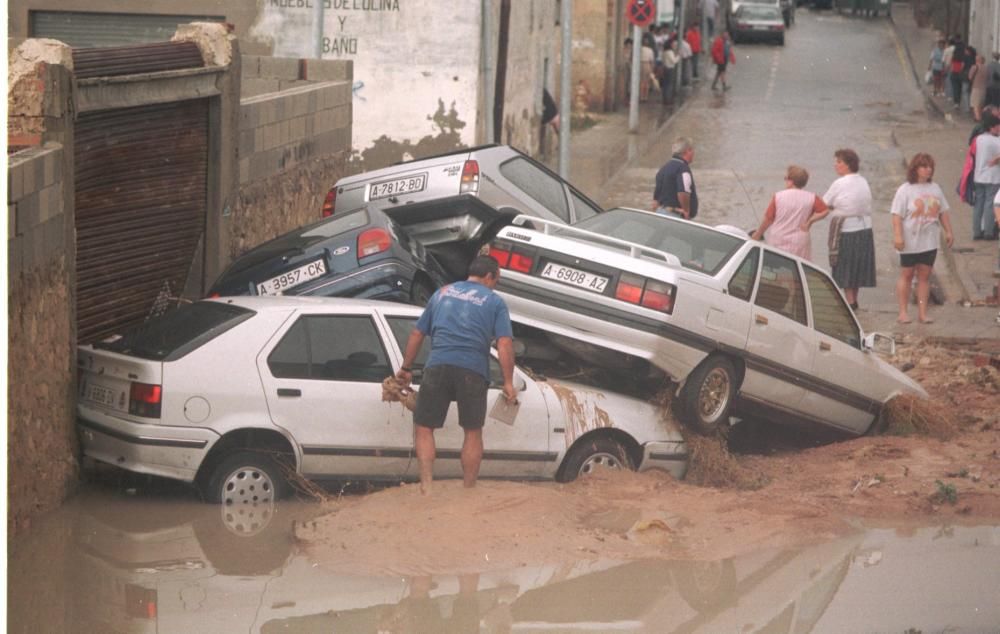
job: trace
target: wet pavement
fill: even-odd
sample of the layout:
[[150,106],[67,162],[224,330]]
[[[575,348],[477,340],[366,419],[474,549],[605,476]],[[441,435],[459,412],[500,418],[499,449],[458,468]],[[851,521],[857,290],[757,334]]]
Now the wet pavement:
[[718,561],[639,560],[629,562],[597,560],[530,565],[506,571],[411,577],[366,577],[315,564],[293,539],[292,524],[311,520],[320,505],[290,501],[240,514],[200,503],[181,487],[166,486],[132,496],[108,483],[97,483],[51,516],[33,532],[11,544],[8,568],[8,632],[224,633],[231,632],[530,632],[555,631],[704,632],[996,632],[1000,626],[1000,527],[935,525],[922,527],[860,528],[849,536],[803,548],[769,549]]

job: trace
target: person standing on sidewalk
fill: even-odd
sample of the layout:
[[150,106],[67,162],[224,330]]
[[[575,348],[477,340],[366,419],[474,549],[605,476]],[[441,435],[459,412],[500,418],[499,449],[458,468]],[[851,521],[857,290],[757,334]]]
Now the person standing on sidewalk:
[[657,213],[692,220],[698,214],[698,199],[694,180],[690,168],[694,155],[693,141],[686,137],[679,137],[672,143],[672,157],[658,170],[655,181],[653,210]]
[[866,179],[859,174],[860,159],[853,149],[840,149],[835,152],[834,168],[839,177],[831,185],[823,197],[823,201],[831,210],[830,236],[828,241],[833,278],[843,290],[852,309],[858,310],[858,293],[860,287],[876,287],[874,240],[872,226],[872,197],[870,187]]
[[661,66],[660,86],[662,103],[666,105],[672,104],[675,92],[676,75],[681,66],[681,59],[677,52],[678,40],[675,38],[669,40],[662,55]]
[[692,54],[692,76],[695,81],[700,80],[699,69],[699,60],[702,50],[700,30],[696,24],[692,23],[689,27],[685,35],[685,39],[690,47]]
[[[992,276],[997,280],[995,287],[994,295],[1000,297],[1000,245],[998,245],[998,257],[996,267]],[[1000,226],[1000,192],[999,190],[993,202],[994,219],[997,225]],[[1000,313],[999,311],[996,317],[996,322],[1000,325]]]
[[970,91],[970,105],[973,111],[974,118],[977,122],[981,121],[986,94],[986,84],[987,74],[985,60],[984,56],[980,54],[976,56],[975,62],[971,67],[969,71]]
[[961,105],[963,93],[966,47],[959,39],[954,45],[954,49],[951,58],[950,71],[949,75],[951,83],[951,93],[954,104],[954,109],[959,109]]
[[975,138],[974,205],[972,223],[972,232],[973,240],[991,240],[997,237],[995,231],[996,226],[989,214],[991,204],[1000,189],[1000,119],[995,113],[985,113],[983,117],[984,132]]
[[943,70],[945,78],[944,81],[945,89],[942,95],[948,99],[953,99],[951,77],[951,65],[955,48],[955,38],[953,35],[948,41],[943,53],[942,61],[944,66]]
[[458,402],[459,425],[465,430],[461,458],[464,487],[471,488],[476,484],[483,453],[482,431],[485,421],[489,381],[490,342],[495,338],[504,382],[503,395],[511,403],[516,402],[516,391],[513,385],[514,354],[511,324],[507,307],[502,298],[493,292],[500,275],[498,262],[490,256],[478,256],[470,263],[467,280],[444,286],[434,293],[410,334],[402,365],[395,378],[405,387],[412,381],[412,366],[420,351],[425,337],[431,336],[431,351],[426,363],[414,411],[415,445],[420,471],[421,492],[426,495],[431,492],[435,455],[434,430],[443,426],[451,401]]
[[894,238],[892,242],[900,257],[900,273],[896,286],[896,294],[899,308],[898,322],[902,324],[912,323],[907,312],[915,272],[917,280],[918,319],[922,323],[934,323],[927,313],[930,291],[930,278],[940,241],[940,231],[943,226],[946,245],[950,248],[953,243],[953,234],[949,214],[949,205],[940,187],[932,181],[935,165],[932,157],[925,153],[918,153],[910,161],[907,171],[907,181],[897,189],[890,209],[892,216]]
[[933,96],[940,96],[943,94],[944,86],[945,69],[944,56],[945,40],[943,38],[938,40],[937,46],[932,50],[928,64],[928,70],[931,70],[933,81]]
[[706,37],[713,37],[715,34],[715,25],[719,7],[719,3],[718,0],[702,0],[702,11],[707,23],[707,32]]
[[716,65],[716,74],[712,84],[712,89],[715,90],[721,78],[723,92],[729,89],[726,83],[727,71],[728,65],[731,63],[735,64],[735,55],[728,31],[723,31],[713,42],[711,50],[711,54],[713,61]]

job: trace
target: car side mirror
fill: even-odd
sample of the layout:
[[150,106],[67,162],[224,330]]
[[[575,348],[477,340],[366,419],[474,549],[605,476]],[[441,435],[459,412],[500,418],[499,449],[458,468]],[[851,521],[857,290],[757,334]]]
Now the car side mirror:
[[866,351],[873,351],[879,354],[891,356],[895,354],[895,342],[892,337],[881,333],[872,333],[865,336],[863,340],[863,349]]

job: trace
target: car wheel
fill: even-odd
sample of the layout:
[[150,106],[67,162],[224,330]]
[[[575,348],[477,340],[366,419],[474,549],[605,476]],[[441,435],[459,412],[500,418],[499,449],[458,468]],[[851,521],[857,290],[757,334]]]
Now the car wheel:
[[728,419],[736,391],[736,371],[731,361],[721,356],[712,356],[707,359],[690,374],[681,393],[679,401],[681,421],[702,435],[713,435]]
[[430,284],[423,280],[415,279],[413,282],[411,289],[411,300],[414,305],[419,306],[426,306],[426,305],[435,291]]
[[619,441],[606,437],[597,437],[579,441],[571,448],[564,462],[557,479],[561,482],[569,482],[580,476],[588,474],[601,467],[617,470],[627,469],[634,470],[635,466],[625,447]]
[[266,451],[239,451],[228,456],[215,467],[203,495],[209,502],[230,505],[264,504],[280,499],[288,493],[289,488],[278,464]]
[[781,35],[778,39],[778,43],[780,46],[784,46],[785,44],[785,39],[784,35]]

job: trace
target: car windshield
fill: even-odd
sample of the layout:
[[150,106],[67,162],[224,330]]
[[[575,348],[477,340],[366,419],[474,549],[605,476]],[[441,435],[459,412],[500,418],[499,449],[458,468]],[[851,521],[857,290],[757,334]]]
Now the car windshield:
[[254,315],[253,311],[229,304],[211,301],[183,305],[152,319],[114,339],[95,343],[96,348],[156,361],[172,361],[180,358]]
[[[668,217],[629,209],[617,208],[577,223],[573,226],[595,233],[631,242],[675,255],[684,267],[714,275],[724,266],[746,240],[695,224],[672,219]],[[622,247],[596,239],[592,241],[614,248]]]

